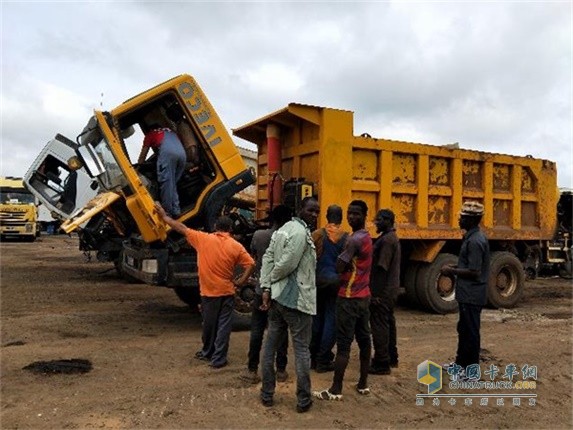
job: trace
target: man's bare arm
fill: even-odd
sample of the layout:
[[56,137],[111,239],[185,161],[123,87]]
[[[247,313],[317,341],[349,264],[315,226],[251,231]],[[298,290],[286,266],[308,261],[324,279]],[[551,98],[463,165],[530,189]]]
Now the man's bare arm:
[[185,225],[180,222],[173,219],[169,216],[167,214],[160,204],[156,202],[155,204],[155,208],[162,219],[167,224],[174,230],[178,232],[183,235],[185,235],[188,229]]

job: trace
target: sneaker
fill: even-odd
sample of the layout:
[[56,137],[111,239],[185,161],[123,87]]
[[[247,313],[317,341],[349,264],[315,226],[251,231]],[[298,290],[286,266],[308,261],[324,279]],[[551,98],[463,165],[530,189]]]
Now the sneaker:
[[286,382],[288,378],[289,375],[287,371],[285,370],[281,370],[283,371],[277,371],[276,376],[276,378],[277,382]]
[[342,394],[335,394],[331,393],[328,389],[320,391],[315,391],[313,392],[313,396],[321,400],[328,400],[330,401],[337,400],[335,401],[342,400]]
[[370,395],[371,393],[370,388],[368,387],[363,388],[359,388],[358,384],[356,384],[355,387],[356,391],[361,395]]
[[247,369],[240,374],[239,377],[242,381],[247,382],[251,384],[258,384],[261,380],[256,370],[249,370]]
[[390,366],[380,366],[382,367],[374,366],[370,366],[368,373],[374,375],[389,375],[391,374],[391,370]]
[[310,410],[313,404],[313,403],[312,399],[307,405],[303,406],[297,405],[296,409],[297,413],[304,413]]
[[261,398],[261,404],[266,407],[271,407],[274,405],[274,401],[271,397],[271,399],[267,399]]
[[334,363],[330,362],[328,363],[317,363],[315,370],[316,373],[322,373],[333,372],[334,370]]

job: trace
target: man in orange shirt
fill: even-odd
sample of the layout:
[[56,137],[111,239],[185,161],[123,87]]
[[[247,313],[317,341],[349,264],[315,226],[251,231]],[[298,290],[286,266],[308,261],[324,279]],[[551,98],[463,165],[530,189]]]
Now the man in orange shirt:
[[[203,318],[202,349],[196,353],[195,357],[201,360],[210,361],[210,368],[222,368],[228,364],[227,358],[231,329],[234,304],[235,287],[246,283],[254,269],[255,263],[253,259],[242,245],[231,237],[233,221],[228,217],[222,216],[216,221],[214,233],[207,233],[191,229],[169,217],[161,206],[156,203],[156,209],[164,221],[174,230],[185,236],[188,243],[197,250],[198,270]],[[234,271],[237,266],[241,266],[244,270],[238,278],[234,279]]]

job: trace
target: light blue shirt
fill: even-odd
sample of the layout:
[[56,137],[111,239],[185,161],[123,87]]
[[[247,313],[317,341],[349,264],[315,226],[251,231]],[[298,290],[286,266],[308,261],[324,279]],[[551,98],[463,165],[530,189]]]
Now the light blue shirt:
[[295,217],[273,233],[270,243],[263,257],[260,280],[261,288],[271,288],[271,298],[284,306],[292,309],[296,309],[304,313],[312,315],[316,315],[316,253],[314,244],[307,225],[302,219]]

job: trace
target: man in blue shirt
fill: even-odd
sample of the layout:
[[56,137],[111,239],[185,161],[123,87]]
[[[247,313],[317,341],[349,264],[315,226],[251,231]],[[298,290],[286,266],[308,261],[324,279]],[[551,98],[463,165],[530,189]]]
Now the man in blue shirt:
[[458,348],[455,363],[465,369],[468,365],[479,364],[480,342],[480,320],[482,307],[487,303],[487,289],[489,273],[490,257],[489,243],[486,237],[481,231],[479,226],[484,210],[484,206],[477,202],[465,202],[460,213],[459,222],[460,228],[466,231],[461,246],[457,266],[446,265],[441,271],[444,276],[456,276],[455,291],[455,297],[459,307],[459,320],[457,325],[458,337]]

